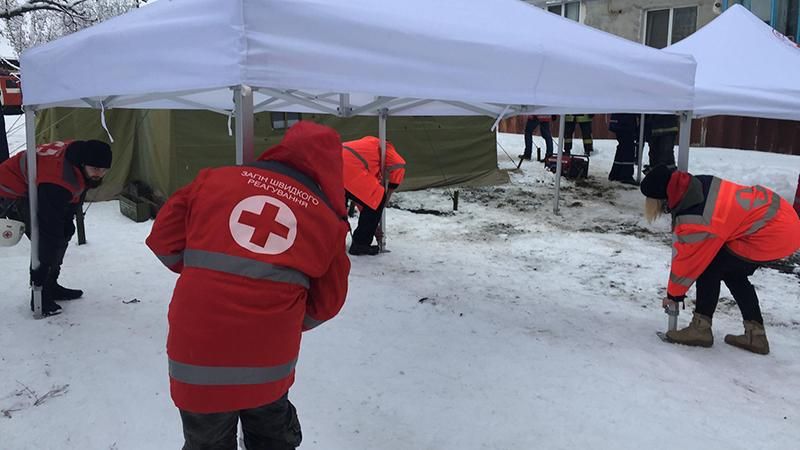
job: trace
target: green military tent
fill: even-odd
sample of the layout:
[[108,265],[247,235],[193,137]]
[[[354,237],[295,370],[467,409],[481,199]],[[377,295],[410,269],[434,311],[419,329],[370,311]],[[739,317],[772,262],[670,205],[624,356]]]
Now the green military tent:
[[[102,187],[90,199],[100,200],[115,197],[129,181],[138,180],[150,186],[158,195],[167,196],[193,179],[201,168],[235,164],[235,137],[229,134],[228,118],[215,112],[188,110],[149,110],[115,109],[104,112],[106,124],[113,139],[114,164]],[[507,182],[507,175],[497,169],[496,136],[490,129],[493,122],[491,118],[477,116],[453,117],[427,117],[393,117],[388,121],[387,136],[407,162],[407,174],[402,190],[411,190],[454,185],[481,185]],[[331,115],[266,112],[255,115],[255,138],[257,154],[280,141],[287,126],[299,117],[334,127],[340,134],[343,141],[356,139],[366,135],[377,135],[378,119],[373,117],[339,118]],[[101,114],[96,110],[86,109],[54,108],[38,113],[36,126],[38,143],[70,139],[98,139],[108,141],[108,136],[101,123]]]

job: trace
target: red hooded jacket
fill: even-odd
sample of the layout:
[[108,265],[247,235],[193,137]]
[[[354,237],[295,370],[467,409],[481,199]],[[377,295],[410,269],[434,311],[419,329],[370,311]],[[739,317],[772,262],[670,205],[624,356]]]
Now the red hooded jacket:
[[348,229],[343,199],[341,145],[338,134],[330,128],[308,122],[294,124],[280,144],[266,151],[254,165],[204,169],[192,183],[175,193],[160,211],[146,243],[167,267],[180,274],[169,309],[169,333],[167,343],[172,398],[178,408],[200,414],[247,409],[270,403],[284,395],[293,383],[302,332],[334,317],[344,304],[350,264],[345,252],[345,238]]

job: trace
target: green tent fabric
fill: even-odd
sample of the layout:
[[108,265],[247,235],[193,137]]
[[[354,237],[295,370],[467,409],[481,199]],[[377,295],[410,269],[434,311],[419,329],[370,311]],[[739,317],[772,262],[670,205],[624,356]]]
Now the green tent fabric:
[[[228,132],[228,118],[214,112],[177,110],[135,110],[116,109],[105,112],[106,123],[113,138],[114,164],[103,185],[89,196],[90,201],[114,198],[131,180],[140,180],[153,188],[156,193],[166,197],[192,180],[202,168],[235,164],[235,140]],[[401,191],[453,185],[486,185],[508,182],[508,175],[497,168],[496,139],[490,128],[493,122],[490,117],[390,117],[387,123],[387,136],[406,160],[407,175]],[[101,114],[99,110],[56,108],[37,113],[37,143],[69,139],[97,139],[108,141],[108,135],[101,125]],[[331,126],[339,132],[343,141],[356,139],[366,135],[377,135],[378,119],[374,117],[339,118],[327,115],[303,114],[301,118]],[[286,129],[273,129],[273,120],[286,122],[286,113],[266,113],[256,114],[254,128],[257,154],[278,143]]]

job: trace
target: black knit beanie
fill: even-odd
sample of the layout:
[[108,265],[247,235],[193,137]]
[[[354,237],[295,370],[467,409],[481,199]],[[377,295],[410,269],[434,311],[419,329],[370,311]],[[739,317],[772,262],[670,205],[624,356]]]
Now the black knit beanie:
[[71,143],[67,149],[68,159],[77,165],[86,166],[91,166],[101,168],[110,168],[112,161],[112,153],[110,147],[107,143],[97,140],[89,140],[87,141],[75,141]]
[[667,199],[667,189],[670,178],[675,169],[666,165],[660,165],[653,168],[645,177],[642,181],[640,187],[641,192],[647,197],[657,199]]

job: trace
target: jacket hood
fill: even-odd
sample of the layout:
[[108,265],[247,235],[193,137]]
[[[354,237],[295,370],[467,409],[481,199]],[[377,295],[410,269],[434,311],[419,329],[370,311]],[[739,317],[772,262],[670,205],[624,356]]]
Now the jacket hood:
[[667,185],[666,194],[667,192],[667,205],[670,210],[675,210],[682,201],[686,195],[694,178],[688,172],[674,171],[671,176]]
[[334,129],[308,121],[300,121],[291,127],[286,133],[281,143],[266,150],[258,159],[262,161],[276,161],[291,167],[303,173],[316,182],[326,197],[330,205],[338,217],[346,217],[344,185],[343,180],[342,147],[340,137]]

